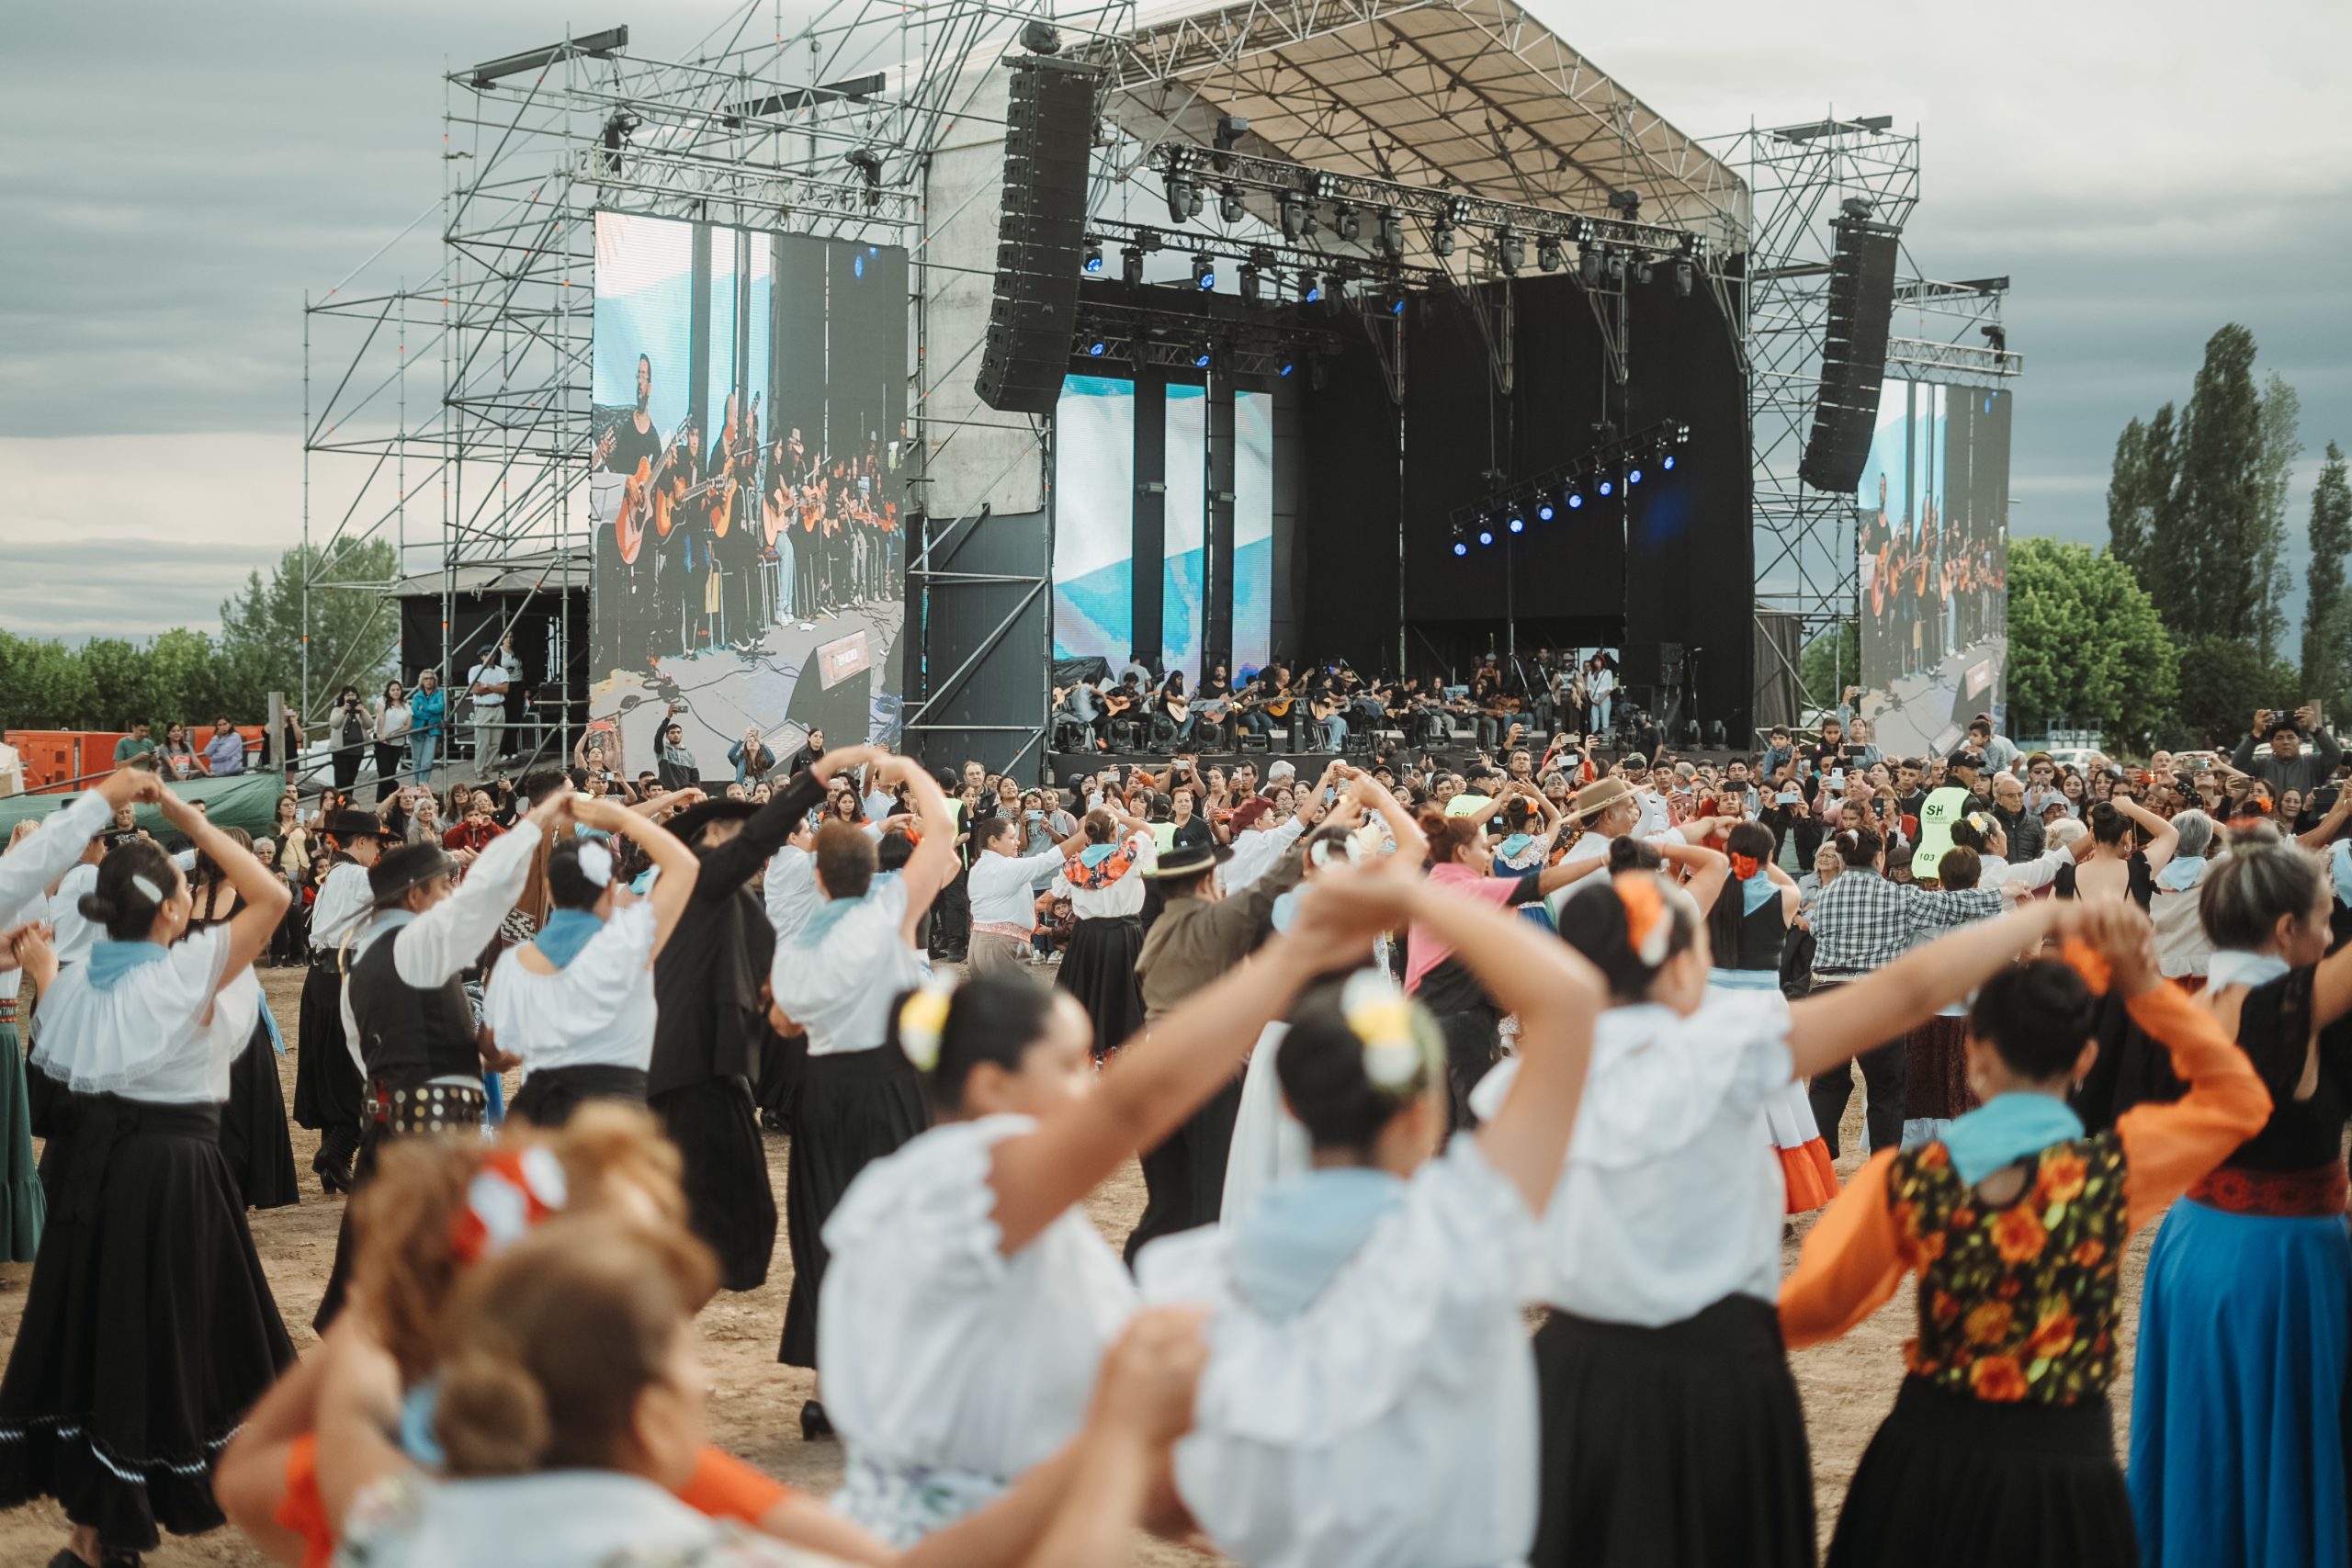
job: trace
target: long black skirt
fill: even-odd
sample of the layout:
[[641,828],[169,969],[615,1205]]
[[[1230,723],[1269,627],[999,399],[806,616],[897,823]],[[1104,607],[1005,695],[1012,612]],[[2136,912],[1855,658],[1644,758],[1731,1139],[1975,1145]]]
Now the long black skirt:
[[295,1358],[247,1229],[241,1198],[220,1151],[218,1109],[93,1097],[85,1100],[60,1190],[65,1201],[51,1211],[0,1393],[0,1508],[53,1495],[74,1524],[93,1527],[107,1550],[139,1552],[157,1546],[160,1529],[192,1535],[225,1522],[209,1483],[212,1466],[250,1407]]
[[31,1134],[43,1141],[37,1168],[48,1212],[55,1212],[64,1201],[65,1174],[70,1164],[74,1135],[91,1098],[80,1095],[28,1060],[26,1066],[28,1109]]
[[717,1255],[723,1289],[738,1292],[756,1290],[766,1280],[774,1249],[778,1216],[752,1096],[742,1079],[716,1077],[664,1092],[650,1102],[667,1134],[680,1151],[690,1228]]
[[807,1036],[803,1032],[782,1036],[771,1028],[764,1031],[757,1055],[757,1077],[752,1089],[758,1109],[775,1128],[790,1129],[794,1101],[808,1062]]
[[787,1169],[786,1220],[793,1274],[778,1358],[784,1364],[814,1369],[817,1363],[819,1303],[828,1256],[820,1232],[847,1189],[868,1163],[895,1152],[929,1125],[920,1077],[902,1052],[886,1047],[808,1056],[796,1092]]
[[276,1052],[266,1022],[257,1020],[253,1035],[232,1067],[230,1097],[222,1106],[220,1145],[228,1167],[248,1209],[266,1209],[296,1204],[300,1190]]
[[1600,1323],[1555,1311],[1534,1337],[1542,1424],[1541,1513],[1531,1565],[1541,1568],[1810,1568],[1816,1559],[1813,1488],[1804,1424],[1773,1306],[1752,1297],[1728,1296],[1682,1322],[1654,1328]]
[[298,1017],[296,1086],[293,1105],[294,1119],[306,1128],[322,1131],[333,1127],[356,1128],[362,1117],[362,1080],[345,1035],[341,1012],[341,981],[335,955],[314,953],[302,988]]
[[1898,1562],[1921,1568],[1973,1568],[1979,1564],[2064,1564],[2069,1568],[2130,1568],[2139,1561],[2130,1496],[2113,1452],[2110,1408],[2104,1398],[2062,1406],[2023,1403],[1993,1404],[1950,1393],[1914,1376],[1905,1379],[1894,1409],[1866,1449],[1846,1495],[1827,1558],[1829,1568],[1852,1568]]
[[1144,936],[1139,918],[1080,919],[1055,978],[1057,987],[1070,992],[1089,1015],[1093,1030],[1093,1049],[1097,1058],[1139,1033],[1144,1024],[1144,1009],[1136,971]]
[[644,1069],[596,1065],[535,1070],[526,1079],[508,1108],[509,1116],[551,1131],[564,1126],[580,1106],[595,1100],[616,1100],[645,1105],[648,1074]]
[[1147,1204],[1122,1253],[1131,1269],[1140,1249],[1159,1237],[1218,1222],[1222,1212],[1225,1179],[1246,1075],[1237,1074],[1155,1148],[1143,1152],[1140,1163],[1147,1188]]

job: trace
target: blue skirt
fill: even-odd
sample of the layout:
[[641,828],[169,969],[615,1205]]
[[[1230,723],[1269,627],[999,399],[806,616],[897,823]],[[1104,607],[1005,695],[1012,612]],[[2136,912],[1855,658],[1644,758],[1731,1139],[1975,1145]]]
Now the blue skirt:
[[2352,1523],[2347,1522],[2346,1379],[2352,1368],[2352,1231],[2344,1216],[2278,1217],[2230,1213],[2185,1198],[2174,1204],[2154,1244],[2145,1275],[2135,1363],[2128,1481],[2143,1565],[2153,1568],[2290,1568],[2352,1561]]

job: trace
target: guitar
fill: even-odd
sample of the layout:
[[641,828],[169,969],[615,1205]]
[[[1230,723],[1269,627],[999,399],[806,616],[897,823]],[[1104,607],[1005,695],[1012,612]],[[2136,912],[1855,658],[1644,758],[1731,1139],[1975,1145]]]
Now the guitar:
[[[723,491],[720,500],[710,510],[710,522],[713,538],[726,538],[731,525],[733,504],[741,488],[736,475],[736,463],[755,454],[757,420],[762,394],[755,393],[743,431],[750,438],[741,445],[723,445],[720,475],[708,483]],[[722,444],[736,431],[722,431]]]
[[1171,696],[1163,700],[1168,717],[1180,724],[1185,720],[1189,712],[1189,702],[1187,698],[1180,696]]
[[[640,457],[635,470],[625,479],[623,502],[615,520],[616,540],[623,563],[633,565],[640,550],[648,520],[660,521],[661,513],[655,502],[655,491],[685,426],[684,420],[662,448],[662,461],[657,468],[650,458]],[[609,453],[618,435],[617,424],[599,441],[594,460],[600,463]]]
[[1306,705],[1310,717],[1317,723],[1329,719],[1342,711],[1346,705],[1344,698],[1335,694],[1328,698],[1309,698]]
[[1295,694],[1285,688],[1262,699],[1262,710],[1271,717],[1281,719],[1290,716],[1295,699]]
[[1136,700],[1134,696],[1116,691],[1102,694],[1105,716],[1116,716],[1125,712],[1134,706]]

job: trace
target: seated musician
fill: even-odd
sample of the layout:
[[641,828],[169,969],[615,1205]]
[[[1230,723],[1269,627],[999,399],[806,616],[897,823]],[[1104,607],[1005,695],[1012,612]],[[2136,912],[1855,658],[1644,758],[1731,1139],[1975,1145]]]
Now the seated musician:
[[1179,750],[1189,748],[1193,744],[1197,720],[1192,711],[1184,671],[1179,669],[1170,671],[1153,695],[1150,706],[1155,747],[1168,745]]

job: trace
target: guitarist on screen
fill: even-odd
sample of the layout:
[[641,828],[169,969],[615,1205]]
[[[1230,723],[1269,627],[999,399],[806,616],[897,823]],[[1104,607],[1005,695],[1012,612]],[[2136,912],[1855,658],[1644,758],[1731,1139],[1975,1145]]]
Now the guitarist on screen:
[[[636,559],[625,559],[616,528],[598,531],[596,558],[605,590],[614,594],[614,611],[607,618],[614,638],[605,649],[609,670],[642,662],[652,601],[651,567],[639,551]],[[637,361],[635,407],[631,414],[610,428],[600,442],[598,457],[605,471],[632,478],[650,475],[662,456],[662,442],[649,411],[653,371],[648,355],[640,354]]]

